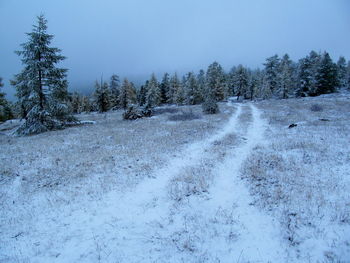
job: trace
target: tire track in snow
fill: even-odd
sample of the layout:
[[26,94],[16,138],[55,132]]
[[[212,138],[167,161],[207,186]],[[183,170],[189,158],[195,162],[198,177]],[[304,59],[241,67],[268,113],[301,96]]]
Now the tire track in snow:
[[216,183],[211,189],[211,199],[206,206],[210,209],[221,207],[223,209],[232,210],[232,206],[237,205],[233,209],[233,213],[240,224],[238,240],[232,245],[233,249],[227,252],[222,258],[223,262],[239,261],[246,262],[283,262],[286,257],[286,248],[282,247],[283,241],[280,234],[278,221],[267,215],[251,204],[253,200],[246,185],[240,176],[240,170],[243,163],[257,144],[263,142],[263,135],[265,128],[265,122],[261,119],[259,110],[254,106],[250,104],[253,119],[252,124],[248,127],[248,131],[245,137],[247,138],[246,143],[233,150],[227,157],[224,162],[216,168]]
[[[154,230],[152,223],[168,217],[170,201],[168,195],[167,186],[170,180],[186,167],[196,165],[209,154],[207,150],[211,147],[214,142],[221,140],[229,134],[232,133],[239,122],[239,117],[241,113],[241,105],[237,105],[237,108],[230,118],[227,124],[220,130],[213,135],[202,141],[197,142],[190,145],[173,159],[164,167],[158,170],[153,173],[153,178],[147,179],[142,182],[129,192],[122,194],[114,191],[106,195],[103,201],[91,204],[89,211],[79,212],[83,214],[73,216],[78,220],[68,227],[67,232],[71,233],[80,238],[75,238],[70,240],[63,245],[60,255],[54,262],[60,262],[71,261],[78,262],[82,260],[81,255],[87,254],[87,250],[95,245],[97,239],[101,239],[103,243],[113,244],[121,253],[121,258],[125,258],[127,262],[143,261],[151,249],[153,249],[152,244],[147,245],[148,238]],[[107,251],[106,254],[110,255],[114,255],[116,251]],[[107,233],[112,230],[117,231],[114,233]]]

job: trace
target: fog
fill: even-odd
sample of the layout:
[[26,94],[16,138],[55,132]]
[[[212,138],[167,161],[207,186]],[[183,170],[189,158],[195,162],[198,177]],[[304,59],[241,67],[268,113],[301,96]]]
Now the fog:
[[5,85],[4,90],[7,94],[7,98],[13,100],[14,89],[10,86],[9,80],[22,69],[20,58],[13,52],[20,49],[20,44],[27,40],[25,33],[32,31],[32,25],[36,23],[36,16],[43,12],[48,20],[48,33],[55,35],[52,45],[62,49],[62,54],[68,58],[60,65],[69,69],[68,78],[70,91],[78,90],[85,93],[92,92],[95,79],[108,79],[114,72],[122,78],[126,77],[138,84],[145,80],[153,72],[160,76],[165,72],[177,72],[181,74],[193,70],[206,69],[211,62],[218,61],[227,71],[234,65],[241,64],[252,67],[261,67],[266,57],[276,54],[282,55],[287,52],[294,61],[302,57],[312,50],[321,51],[327,50],[336,61],[341,54],[350,60],[350,0],[292,0],[288,1],[274,0],[220,0],[216,1],[202,0],[178,0],[174,1],[154,0],[130,0],[126,1],[100,0],[62,0],[58,1],[36,0],[25,1],[15,0],[0,0],[0,51],[1,55],[0,74]]

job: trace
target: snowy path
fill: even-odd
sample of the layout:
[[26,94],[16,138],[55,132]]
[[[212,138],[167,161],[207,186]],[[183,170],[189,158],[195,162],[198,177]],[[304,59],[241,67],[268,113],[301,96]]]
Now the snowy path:
[[[228,262],[233,259],[243,262],[282,262],[285,257],[285,250],[281,246],[282,242],[279,230],[279,223],[259,210],[251,204],[252,200],[247,187],[242,180],[240,176],[240,170],[243,163],[257,144],[262,143],[265,124],[261,118],[258,109],[251,105],[253,121],[248,130],[245,136],[247,142],[233,150],[227,157],[223,163],[219,165],[216,169],[217,178],[216,183],[211,190],[211,199],[206,206],[214,208],[220,207],[224,210],[231,210],[234,203],[233,211],[235,218],[239,223],[239,240],[233,245],[234,249],[223,258],[223,262]],[[237,258],[238,251],[240,252]]]
[[[116,192],[109,193],[101,200],[90,202],[75,212],[66,207],[54,222],[48,222],[47,216],[38,217],[37,228],[47,233],[45,243],[47,247],[38,247],[31,258],[33,262],[198,262],[247,262],[283,262],[285,257],[280,238],[278,224],[251,205],[251,198],[247,189],[240,177],[240,168],[255,146],[263,140],[264,124],[257,109],[253,105],[243,106],[237,103],[237,108],[228,122],[220,131],[203,141],[192,144],[169,161],[167,165],[153,174],[151,178],[146,179],[132,190],[123,194]],[[201,165],[207,166],[213,176],[213,183],[207,194],[187,197],[188,203],[178,203],[169,197],[168,187],[171,180],[188,167],[195,167]],[[230,148],[223,142],[229,136],[238,134],[245,137],[237,147]],[[242,132],[240,116],[250,110],[253,117],[247,131]],[[218,143],[225,152],[224,159],[218,159],[213,150]],[[215,164],[212,168],[209,163]],[[27,250],[22,247],[21,251]]]

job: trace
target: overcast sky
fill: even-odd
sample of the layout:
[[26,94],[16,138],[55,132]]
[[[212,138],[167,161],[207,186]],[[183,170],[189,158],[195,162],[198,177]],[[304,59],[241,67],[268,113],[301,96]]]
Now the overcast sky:
[[53,46],[59,47],[67,58],[62,65],[69,69],[68,79],[70,83],[69,89],[91,91],[95,79],[99,79],[103,75],[106,80],[113,73],[126,77],[137,82],[147,77],[153,72],[159,75],[166,71],[172,73],[176,71],[181,74],[187,71],[205,69],[212,61],[218,61],[227,71],[234,65],[241,64],[252,67],[260,67],[267,56],[288,53],[294,61],[304,56],[311,50],[322,51],[327,50],[336,61],[341,54],[350,60],[350,1],[345,0],[190,0],[35,0],[0,0],[0,74],[3,78],[8,98],[13,99],[14,90],[8,82],[22,67],[20,59],[13,51],[20,49],[20,44],[28,40],[24,32],[30,32],[38,14],[44,13],[48,21],[48,32],[55,35]]

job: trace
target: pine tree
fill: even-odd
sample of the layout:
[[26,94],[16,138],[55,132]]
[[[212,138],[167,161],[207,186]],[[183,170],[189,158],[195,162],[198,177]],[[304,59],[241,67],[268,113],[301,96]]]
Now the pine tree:
[[161,93],[157,79],[155,75],[156,74],[152,74],[148,84],[148,88],[146,98],[146,102],[145,104],[146,108],[152,109],[154,107],[159,105],[161,100]]
[[81,99],[80,95],[76,92],[74,92],[74,93],[70,95],[70,100],[71,112],[74,113],[81,113],[82,109],[81,111],[82,106],[81,103]]
[[182,78],[182,80],[177,87],[175,95],[175,103],[178,105],[183,105],[185,102],[185,85],[186,79],[184,75]]
[[235,73],[234,80],[236,92],[237,99],[238,101],[240,96],[247,98],[248,86],[248,74],[246,69],[241,65],[239,65],[236,70]]
[[137,94],[137,100],[140,106],[141,106],[145,105],[146,101],[147,92],[149,83],[149,80],[147,80],[144,85],[141,86],[139,92]]
[[338,76],[337,67],[335,63],[334,64],[332,60],[327,52],[324,52],[321,59],[319,69],[316,76],[317,83],[316,90],[316,95],[325,94],[335,92],[335,91],[339,84],[338,80]]
[[298,67],[298,87],[296,91],[296,96],[299,97],[304,97],[308,96],[311,92],[313,75],[312,67],[313,67],[309,58],[310,57],[306,57],[299,60]]
[[99,112],[105,112],[109,110],[110,108],[110,91],[107,83],[102,81],[102,78],[100,83],[99,84],[97,80],[95,84],[95,91],[94,95],[95,99],[95,103]]
[[202,104],[202,109],[205,114],[215,114],[219,112],[219,108],[217,102],[216,94],[216,90],[212,86],[207,83],[207,84],[204,91],[204,100]]
[[317,76],[319,69],[322,57],[320,54],[314,51],[311,51],[308,57],[309,57],[310,64],[311,66],[310,70],[311,74],[310,79],[310,83],[309,96],[313,96],[317,95],[317,85],[318,79],[317,81]]
[[192,105],[200,103],[202,99],[201,96],[201,95],[197,82],[197,80],[194,73],[193,72],[189,72],[186,77],[185,82],[184,90],[185,92],[185,103],[189,105]]
[[208,67],[206,75],[206,85],[209,85],[214,92],[216,100],[219,101],[224,100],[227,96],[226,84],[225,79],[225,74],[221,66],[218,62],[214,62]]
[[82,96],[81,101],[81,106],[82,112],[86,112],[88,113],[92,111],[92,107],[91,103],[90,98],[86,96]]
[[133,84],[128,81],[129,80],[125,78],[121,87],[120,92],[119,99],[120,107],[124,109],[125,109],[130,105],[135,103],[136,101],[136,92],[133,86]]
[[162,81],[160,85],[160,102],[161,104],[166,103],[168,102],[168,98],[167,96],[169,92],[170,87],[170,83],[169,74],[167,73],[165,73],[163,77]]
[[181,84],[178,78],[177,73],[176,73],[171,77],[170,82],[169,90],[167,96],[168,100],[167,102],[171,104],[177,103],[177,98],[178,90],[180,89],[181,85]]
[[5,98],[6,93],[1,92],[1,88],[3,87],[2,79],[0,76],[0,122],[2,122],[7,120],[13,118],[13,114],[9,103]]
[[347,68],[347,78],[346,76],[347,82],[347,87],[350,91],[350,61],[348,61]]
[[260,81],[261,77],[261,73],[259,69],[251,71],[248,72],[249,77],[248,86],[248,91],[246,95],[250,100],[253,100],[254,98],[259,96],[259,89],[261,85]]
[[33,26],[32,32],[27,34],[29,38],[28,42],[22,44],[23,51],[16,51],[17,55],[22,56],[22,62],[25,66],[21,73],[17,74],[12,82],[17,91],[17,96],[26,120],[24,124],[19,127],[16,134],[21,135],[33,134],[55,129],[63,128],[66,121],[70,121],[74,119],[69,113],[69,109],[67,105],[68,100],[67,83],[66,77],[67,69],[56,68],[56,64],[65,59],[60,53],[60,49],[49,46],[54,36],[46,33],[47,29],[47,21],[43,15],[39,15],[37,25]]
[[202,69],[201,69],[198,74],[197,77],[198,93],[200,97],[198,103],[202,103],[204,100],[204,94],[206,83],[206,74],[204,70]]
[[236,94],[235,79],[237,67],[235,66],[233,66],[227,75],[226,80],[226,84],[228,91],[229,96],[234,96]]
[[340,57],[339,58],[337,64],[338,77],[339,83],[339,88],[346,88],[347,86],[347,67],[345,58],[342,56]]
[[[274,94],[278,84],[278,72],[280,60],[278,57],[278,55],[274,55],[274,56],[267,58],[265,64],[264,62],[265,70],[265,96],[268,94],[272,95],[273,94]],[[270,90],[269,92],[267,89],[268,87]]]
[[115,74],[113,74],[110,79],[109,87],[110,91],[110,107],[113,109],[118,108],[119,104],[120,87],[120,83],[119,76]]
[[285,99],[289,97],[292,91],[292,62],[289,58],[288,54],[285,54],[281,60],[279,67],[278,80],[278,86],[276,95],[280,98]]

